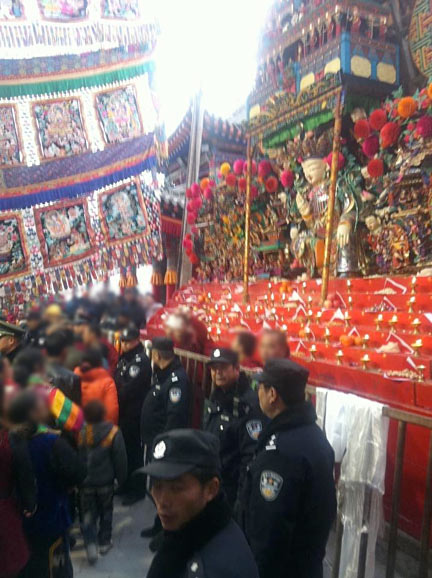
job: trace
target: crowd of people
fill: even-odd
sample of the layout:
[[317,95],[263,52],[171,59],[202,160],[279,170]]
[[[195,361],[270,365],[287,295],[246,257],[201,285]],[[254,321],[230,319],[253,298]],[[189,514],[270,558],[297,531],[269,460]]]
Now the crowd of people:
[[[18,325],[2,320],[0,328],[0,578],[71,578],[74,573],[69,550],[75,545],[69,529],[79,523],[90,565],[112,548],[113,498],[118,495],[125,507],[145,498],[153,500],[157,512],[152,526],[141,531],[155,554],[147,576],[151,578],[289,578],[321,578],[327,538],[336,513],[333,451],[316,422],[315,410],[305,396],[308,371],[292,361],[284,332],[266,330],[258,339],[242,331],[236,335],[231,348],[213,348],[207,365],[191,376],[174,351],[177,346],[200,350],[205,336],[182,312],[167,321],[166,336],[155,337],[143,346],[141,330],[158,307],[151,295],[143,297],[131,289],[119,299],[108,295],[95,301],[85,297],[64,303],[52,303],[29,311],[24,322]],[[208,371],[211,378],[211,391],[197,412],[200,392],[196,377]],[[250,378],[241,367],[263,367]],[[115,335],[120,345],[114,348]]]

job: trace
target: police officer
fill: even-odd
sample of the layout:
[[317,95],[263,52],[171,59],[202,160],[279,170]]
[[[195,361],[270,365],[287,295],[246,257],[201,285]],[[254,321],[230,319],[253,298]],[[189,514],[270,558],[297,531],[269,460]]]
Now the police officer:
[[0,322],[0,352],[3,356],[8,358],[9,362],[12,363],[18,354],[25,348],[24,341],[25,331],[19,327],[2,320]]
[[336,513],[335,485],[333,475],[334,453],[324,434],[316,423],[316,413],[311,403],[305,400],[305,389],[308,378],[308,370],[288,359],[269,360],[258,378],[260,384],[258,392],[262,410],[271,419],[259,438],[256,456],[249,466],[242,504],[242,523],[259,568],[260,578],[323,578],[322,564],[329,532]]
[[260,410],[257,394],[252,389],[245,373],[241,372],[237,353],[230,349],[218,348],[212,352],[209,363],[212,379],[212,391],[204,417],[204,429],[220,439],[223,486],[230,504],[235,507],[244,478],[246,467],[252,458],[265,418]]
[[143,466],[143,451],[140,432],[140,415],[144,400],[151,387],[151,377],[152,373],[150,361],[141,342],[139,329],[134,325],[130,325],[121,332],[122,354],[118,362],[115,374],[115,382],[117,387],[119,406],[119,425],[123,434],[127,451],[128,461],[128,480],[123,489],[126,495],[123,501],[123,505],[129,505],[134,503],[145,496],[145,490],[136,478],[131,475],[135,470]]
[[[152,340],[152,361],[154,369],[152,387],[143,405],[141,417],[141,438],[149,452],[156,436],[172,429],[186,428],[190,425],[191,417],[192,396],[191,387],[187,374],[180,361],[174,352],[174,343],[170,338],[158,337]],[[155,537],[161,529],[160,521],[156,519],[153,527],[144,529],[141,533],[141,537]]]

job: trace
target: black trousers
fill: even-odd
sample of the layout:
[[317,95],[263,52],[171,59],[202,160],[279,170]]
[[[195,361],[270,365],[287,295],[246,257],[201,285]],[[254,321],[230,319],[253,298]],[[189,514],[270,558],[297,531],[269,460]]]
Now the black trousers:
[[25,569],[20,573],[19,578],[73,578],[73,569],[70,557],[68,536],[67,534],[53,537],[39,536],[32,536],[28,537],[28,541],[30,549],[30,559]]
[[132,475],[136,470],[144,466],[144,450],[141,442],[140,423],[138,418],[137,420],[130,422],[120,422],[120,426],[124,439],[127,453],[128,463],[128,479],[125,488],[126,492],[140,496],[145,496],[145,475],[143,483],[143,476]]
[[114,489],[111,484],[110,486],[94,487],[85,487],[80,490],[80,499],[81,529],[85,544],[95,543],[101,545],[107,545],[111,542],[112,532],[113,508],[113,499]]

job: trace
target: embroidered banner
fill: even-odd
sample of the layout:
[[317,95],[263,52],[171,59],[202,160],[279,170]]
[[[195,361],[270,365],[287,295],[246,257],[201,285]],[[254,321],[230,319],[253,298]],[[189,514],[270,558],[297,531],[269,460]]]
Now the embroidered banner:
[[69,156],[83,153],[88,149],[88,145],[85,131],[80,109],[80,103],[78,98],[72,98],[68,99],[33,104],[33,110],[38,132],[40,150],[42,158],[49,159]]
[[139,0],[102,0],[102,17],[106,18],[123,19],[129,20],[130,19],[136,19],[140,17],[139,4]]
[[47,20],[64,22],[85,19],[88,15],[88,4],[87,0],[38,0],[39,5],[42,17]]
[[78,199],[73,201],[59,203],[46,207],[35,209],[35,220],[45,267],[51,267],[73,262],[90,256],[95,250],[93,235],[87,205],[87,199]]
[[14,277],[18,275],[24,275],[28,272],[29,266],[27,250],[26,251],[25,237],[23,232],[22,216],[16,213],[3,214],[0,214],[0,279],[3,281],[8,278]]
[[134,240],[143,235],[148,231],[148,227],[146,211],[143,200],[142,194],[136,181],[133,181],[125,185],[104,192],[99,195],[99,213],[102,225],[108,244],[118,244],[127,241]]
[[23,156],[20,149],[17,124],[16,123],[16,112],[13,105],[0,105],[0,167],[22,164]]
[[96,95],[96,105],[104,137],[107,143],[118,143],[139,136],[142,132],[142,123],[137,103],[134,86],[130,85],[123,88],[102,92]]
[[24,11],[23,4],[22,0],[1,0],[0,5],[0,21],[14,21],[22,19],[24,16]]

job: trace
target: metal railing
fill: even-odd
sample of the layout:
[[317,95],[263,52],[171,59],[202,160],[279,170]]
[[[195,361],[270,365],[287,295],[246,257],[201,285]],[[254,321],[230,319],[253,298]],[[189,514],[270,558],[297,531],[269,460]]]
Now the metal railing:
[[[425,496],[419,547],[419,559],[418,578],[428,578],[432,515],[432,418],[388,407],[383,410],[384,415],[398,423],[398,428],[393,480],[391,494],[391,511],[389,523],[386,568],[386,578],[394,578],[396,569],[396,563],[400,501],[401,495],[406,438],[408,426],[418,426],[430,430],[429,441],[429,448],[425,486]],[[207,365],[209,358],[203,355],[189,352],[185,350],[176,349],[176,354],[180,357],[191,380],[194,388],[199,388],[206,397],[210,394],[210,381]],[[340,565],[343,530],[343,524],[340,516],[338,516],[336,527],[336,549],[333,563],[332,578],[338,578]],[[364,578],[366,565],[367,543],[367,535],[361,543],[359,565],[357,578]],[[315,385],[307,385],[307,395],[312,398],[315,394],[316,389]],[[244,368],[245,373],[253,377],[254,371],[250,369]],[[201,374],[200,383],[196,383],[199,372]]]

